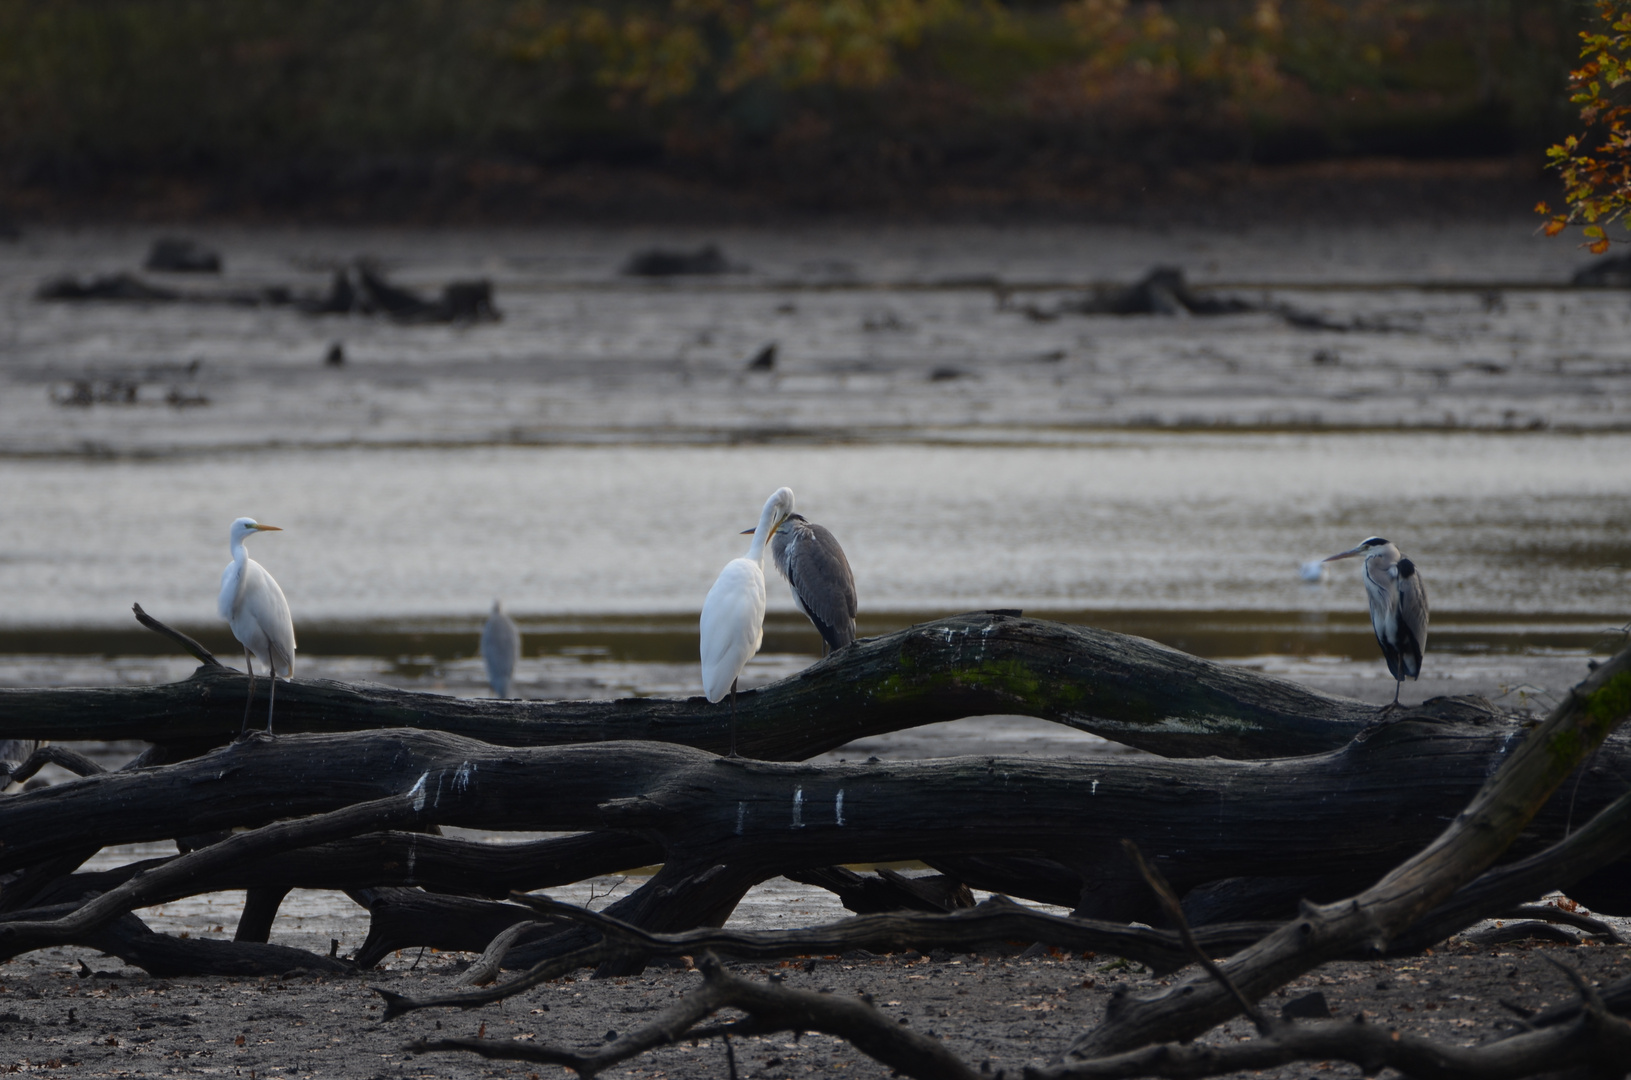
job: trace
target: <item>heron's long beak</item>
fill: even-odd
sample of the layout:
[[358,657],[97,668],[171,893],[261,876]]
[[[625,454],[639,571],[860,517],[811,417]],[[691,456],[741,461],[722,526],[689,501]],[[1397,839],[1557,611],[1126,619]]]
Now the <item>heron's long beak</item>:
[[262,524],[258,524],[253,527],[257,531],[284,531],[281,527]]
[[1360,555],[1365,553],[1368,549],[1362,546],[1360,546],[1345,552],[1331,556],[1322,561],[1327,562],[1343,559]]
[[751,535],[756,532],[757,526],[744,530],[743,529],[739,535]]

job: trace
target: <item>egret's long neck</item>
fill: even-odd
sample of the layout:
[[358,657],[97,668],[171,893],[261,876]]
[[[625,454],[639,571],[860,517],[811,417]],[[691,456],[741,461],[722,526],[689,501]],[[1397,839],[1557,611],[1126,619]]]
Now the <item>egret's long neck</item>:
[[243,538],[235,536],[231,540],[230,547],[231,557],[241,568],[247,559],[247,552],[245,547]]
[[762,563],[765,547],[774,523],[775,508],[774,504],[767,504],[763,510],[748,550],[745,557],[751,561]]

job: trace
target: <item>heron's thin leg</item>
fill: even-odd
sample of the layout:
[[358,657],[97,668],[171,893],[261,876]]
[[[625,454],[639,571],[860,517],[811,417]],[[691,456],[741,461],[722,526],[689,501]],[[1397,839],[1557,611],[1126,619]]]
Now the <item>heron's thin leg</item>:
[[736,740],[736,706],[737,680],[733,680],[731,690],[730,737],[729,757],[737,757]]
[[1402,680],[1396,680],[1396,693],[1392,704],[1396,707],[1400,706],[1399,696],[1402,689]]
[[240,732],[240,739],[246,734],[249,715],[252,703],[255,678],[253,668],[252,655],[246,645],[245,650],[245,657],[249,678],[249,685],[244,717]]

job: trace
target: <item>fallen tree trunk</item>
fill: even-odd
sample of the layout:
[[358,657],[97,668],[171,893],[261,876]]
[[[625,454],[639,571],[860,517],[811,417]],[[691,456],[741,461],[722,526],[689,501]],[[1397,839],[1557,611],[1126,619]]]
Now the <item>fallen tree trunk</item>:
[[[810,766],[723,759],[679,746],[631,742],[559,748],[501,748],[425,730],[298,736],[241,743],[174,766],[93,776],[0,801],[0,870],[28,865],[67,847],[145,841],[327,813],[372,800],[393,799],[418,823],[538,830],[616,830],[660,846],[666,863],[656,878],[612,909],[620,918],[648,929],[671,931],[723,920],[748,886],[777,874],[842,863],[1033,851],[1095,878],[1106,873],[1102,851],[1125,836],[1136,840],[1181,891],[1227,876],[1281,874],[1288,863],[1314,874],[1380,873],[1432,838],[1521,740],[1522,730],[1508,724],[1401,721],[1371,730],[1339,752],[1268,762],[1136,759],[1072,762],[987,758]],[[1631,768],[1631,740],[1615,737],[1580,783],[1575,810],[1584,819],[1620,793],[1618,777]],[[1542,814],[1515,854],[1524,854],[1562,836],[1567,807]],[[359,814],[355,833],[376,831],[380,823]],[[193,859],[256,834],[195,851]]]
[[1223,963],[1219,977],[1191,976],[1158,993],[1142,997],[1124,996],[1113,1000],[1102,1024],[1074,1041],[1068,1055],[1094,1062],[1156,1043],[1192,1039],[1236,1013],[1242,1000],[1254,1001],[1303,972],[1362,946],[1380,951],[1484,870],[1509,848],[1566,779],[1631,716],[1631,649],[1625,649],[1571,691],[1544,722],[1514,747],[1467,804],[1427,846],[1357,896],[1332,904],[1307,907],[1299,918]]
[[[205,892],[286,887],[345,891],[369,888],[418,886],[440,892],[504,899],[513,891],[533,891],[661,862],[664,849],[655,841],[628,833],[604,831],[514,844],[490,844],[408,832],[371,833],[235,864],[209,874],[196,874],[170,892],[157,894],[148,902],[158,904]],[[110,870],[78,873],[62,877],[33,900],[39,905],[75,900],[117,887],[135,876],[180,858],[175,856],[127,864]]]
[[[766,760],[802,760],[865,736],[974,715],[1022,715],[1046,719],[1168,756],[1277,757],[1335,749],[1378,716],[1379,709],[1236,667],[1214,664],[1144,639],[1088,628],[994,614],[970,614],[928,623],[843,648],[797,675],[737,697],[738,748],[745,755]],[[409,728],[444,731],[506,746],[544,746],[619,740],[659,740],[724,753],[730,741],[730,709],[699,697],[680,700],[647,698],[600,702],[539,702],[466,699],[317,680],[279,685],[279,734]],[[204,667],[183,682],[159,686],[82,689],[0,689],[0,738],[137,739],[166,743],[205,740],[225,744],[240,730],[248,678],[229,669]]]

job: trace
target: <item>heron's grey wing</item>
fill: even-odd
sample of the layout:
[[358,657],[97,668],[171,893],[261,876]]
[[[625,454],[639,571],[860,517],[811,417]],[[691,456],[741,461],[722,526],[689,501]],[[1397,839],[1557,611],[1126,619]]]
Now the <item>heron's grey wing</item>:
[[501,612],[495,612],[485,624],[481,637],[481,650],[489,681],[494,693],[501,696],[508,696],[508,689],[516,664],[520,642],[519,629],[510,617]]
[[1419,674],[1421,658],[1426,646],[1429,624],[1429,606],[1425,586],[1421,575],[1411,560],[1402,558],[1397,565],[1398,575],[1398,617],[1400,628],[1400,649],[1406,658],[1406,669],[1412,677]]
[[[39,745],[38,740],[0,740],[0,761],[8,762],[19,765],[29,757]],[[0,775],[0,786],[3,786],[4,777]]]
[[786,570],[789,582],[808,616],[831,650],[854,642],[857,600],[853,576],[845,554],[832,533],[821,525],[809,524],[807,534],[791,547]]

